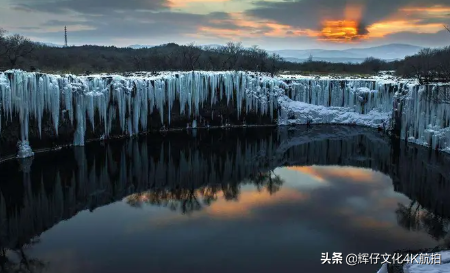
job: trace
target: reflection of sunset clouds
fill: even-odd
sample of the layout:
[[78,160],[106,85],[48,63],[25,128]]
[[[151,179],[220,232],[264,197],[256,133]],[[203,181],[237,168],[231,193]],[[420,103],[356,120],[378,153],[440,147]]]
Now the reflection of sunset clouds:
[[[367,230],[368,233],[373,232],[386,233],[386,237],[390,237],[394,236],[406,240],[409,238],[397,223],[395,212],[399,203],[407,203],[410,199],[399,193],[393,193],[392,190],[391,178],[381,173],[372,170],[352,167],[324,166],[295,166],[286,168],[286,169],[308,175],[313,179],[320,184],[337,185],[336,190],[345,184],[348,194],[341,192],[337,192],[335,198],[327,199],[327,206],[313,203],[316,198],[320,198],[322,189],[330,190],[329,186],[328,188],[317,187],[311,194],[311,198],[307,201],[313,211],[320,214],[323,219],[338,219],[346,224],[346,228],[351,229]],[[422,240],[426,240],[427,235],[422,233],[415,233]],[[295,183],[286,183],[291,186],[295,187]],[[356,187],[363,190],[356,192]],[[302,184],[301,180],[296,183]]]
[[349,181],[347,182],[364,183],[369,183],[374,182],[375,177],[378,173],[374,171],[367,169],[358,168],[350,167],[343,167],[333,166],[329,167],[315,166],[306,166],[302,167],[288,167],[289,170],[293,170],[298,171],[311,176],[318,181],[323,182],[330,180],[337,179],[344,179]]
[[242,192],[238,201],[227,201],[223,198],[214,203],[209,207],[205,209],[203,213],[211,216],[217,218],[251,217],[252,211],[257,208],[283,203],[303,201],[308,199],[308,195],[298,191],[286,188],[272,195],[267,192],[247,191]]
[[320,182],[326,182],[325,180],[317,170],[311,167],[307,166],[294,166],[292,167],[287,167],[288,171],[289,170],[297,171],[310,176],[316,180]]
[[[394,237],[400,240],[407,240],[414,236],[420,241],[428,241],[428,234],[417,232],[408,235],[397,223],[396,212],[399,203],[406,203],[410,200],[399,193],[393,193],[391,179],[384,174],[368,169],[350,167],[324,166],[294,166],[277,169],[276,173],[286,182],[279,191],[272,195],[266,191],[258,191],[252,187],[241,188],[237,201],[227,201],[222,191],[216,192],[217,199],[209,206],[204,206],[202,210],[193,212],[190,216],[184,215],[177,212],[163,213],[145,219],[145,223],[135,223],[129,227],[128,232],[142,232],[151,228],[164,229],[170,226],[180,226],[217,220],[233,223],[245,222],[250,223],[254,220],[261,220],[284,221],[283,210],[299,210],[299,217],[296,221],[305,221],[320,229],[333,223],[337,223],[342,232],[351,232],[355,230],[369,234],[383,234],[385,240]],[[280,211],[280,216],[276,215],[275,211]],[[318,186],[314,186],[315,182]]]
[[130,232],[142,231],[149,227],[156,227],[160,228],[169,225],[202,218],[212,218],[224,220],[227,220],[252,218],[254,210],[270,206],[275,206],[280,204],[302,202],[309,199],[309,195],[293,189],[285,188],[280,189],[279,191],[272,195],[266,191],[258,191],[254,188],[249,190],[244,190],[241,192],[237,201],[229,201],[224,198],[223,192],[217,193],[217,201],[213,202],[210,206],[205,206],[202,210],[194,212],[188,216],[175,212],[167,214],[162,214],[152,215],[150,219],[146,220],[146,223],[138,226],[134,225],[127,230]]

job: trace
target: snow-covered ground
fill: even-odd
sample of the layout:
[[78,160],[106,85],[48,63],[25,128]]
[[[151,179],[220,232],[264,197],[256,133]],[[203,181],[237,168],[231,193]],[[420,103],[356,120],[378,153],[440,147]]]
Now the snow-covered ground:
[[[413,261],[412,263],[407,263],[403,265],[403,267],[404,273],[446,273],[450,272],[450,251],[443,251],[436,253],[441,255],[441,263],[439,264],[421,264],[417,261]],[[388,273],[387,266],[385,263],[377,273]]]
[[358,125],[379,128],[386,128],[389,122],[391,113],[387,112],[382,112],[377,109],[372,110],[366,114],[362,114],[355,112],[353,108],[341,107],[328,107],[309,104],[303,102],[293,101],[286,97],[282,97],[278,100],[281,107],[278,122],[279,125],[285,125],[306,124],[309,122],[312,124],[341,124]]
[[312,75],[290,74],[282,74],[278,76],[282,79],[289,80],[295,79],[293,80],[308,80],[312,79],[319,80],[339,80],[352,81],[356,80],[365,81],[375,81],[381,84],[396,84],[400,83],[409,84],[420,84],[416,79],[407,79],[398,77],[394,75],[394,71],[382,71],[377,75],[368,76],[362,77],[357,75],[355,76],[344,76],[336,75],[338,76],[328,75]]

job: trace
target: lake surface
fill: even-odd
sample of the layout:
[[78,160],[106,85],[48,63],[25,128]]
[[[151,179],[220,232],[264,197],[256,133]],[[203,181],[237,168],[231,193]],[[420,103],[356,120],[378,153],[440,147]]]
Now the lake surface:
[[56,152],[37,154],[35,158],[22,161],[8,161],[0,164],[0,248],[0,264],[5,272],[73,272],[259,272],[376,272],[381,265],[321,265],[321,254],[327,252],[356,253],[392,253],[396,250],[433,247],[442,242],[449,229],[449,157],[423,148],[394,142],[374,130],[350,127],[318,126],[311,128],[254,128],[185,132],[89,144],[85,147],[66,149]]

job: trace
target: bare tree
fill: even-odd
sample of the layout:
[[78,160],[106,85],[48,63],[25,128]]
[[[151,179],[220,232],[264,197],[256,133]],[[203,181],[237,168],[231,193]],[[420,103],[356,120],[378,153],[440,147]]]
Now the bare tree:
[[275,73],[277,73],[281,67],[281,65],[283,61],[283,59],[279,54],[273,53],[269,58],[269,72],[270,72],[272,77],[274,77]]
[[219,48],[211,46],[204,46],[203,49],[206,53],[205,56],[206,54],[207,63],[209,67],[209,69],[214,70],[218,70],[222,68],[221,65],[223,63],[222,58],[223,60],[222,52],[221,48]]
[[139,71],[143,70],[142,69],[142,58],[136,55],[135,54],[132,58],[134,65],[135,68]]
[[222,48],[222,52],[227,55],[227,57],[223,63],[223,67],[226,69],[238,69],[238,64],[243,54],[243,48],[242,43],[239,43],[229,42]]
[[26,58],[35,50],[35,45],[27,38],[18,34],[13,35],[5,38],[5,51],[4,55],[8,58],[11,68],[16,67],[18,61],[22,58]]
[[444,25],[444,27],[449,33],[450,31],[450,27],[448,25]]
[[186,46],[181,47],[181,51],[183,59],[183,68],[186,69],[195,70],[196,65],[197,65],[202,54],[202,52],[201,48],[197,46],[193,43],[191,43]]
[[246,58],[246,63],[247,67],[251,70],[258,71],[263,71],[266,69],[266,65],[268,57],[268,53],[265,50],[261,49],[256,45],[255,45],[250,48],[246,50],[244,50]]
[[6,32],[4,29],[0,28],[0,58],[2,58],[6,55],[7,51],[6,38],[5,36]]

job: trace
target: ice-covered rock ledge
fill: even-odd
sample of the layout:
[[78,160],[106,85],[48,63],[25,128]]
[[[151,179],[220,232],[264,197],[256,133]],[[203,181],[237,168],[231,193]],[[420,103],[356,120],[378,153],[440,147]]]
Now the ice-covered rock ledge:
[[88,140],[134,135],[155,131],[185,128],[236,125],[259,125],[276,124],[281,125],[304,124],[353,124],[395,130],[407,140],[441,150],[450,151],[450,111],[448,104],[427,100],[429,95],[446,87],[438,86],[420,86],[406,81],[383,78],[359,79],[335,79],[307,77],[274,78],[258,73],[226,71],[220,72],[167,72],[154,75],[146,73],[123,75],[98,75],[84,76],[40,74],[14,70],[0,73],[0,158],[17,152],[16,147],[20,140],[19,157],[33,156],[31,148],[48,148],[71,144],[81,146]]
[[0,73],[0,158],[16,152],[16,143],[20,141],[18,157],[32,156],[30,145],[34,148],[55,147],[70,143],[81,147],[89,139],[106,139],[118,136],[132,136],[146,132],[183,128],[238,125],[276,124],[277,106],[277,98],[288,87],[283,81],[255,73],[235,72],[181,72],[163,73],[155,76],[143,74],[125,76],[115,75],[98,75],[86,76],[42,74],[14,70]]
[[316,77],[292,76],[281,76],[289,86],[287,97],[279,97],[280,110],[279,115],[279,124],[316,123],[351,124],[382,128],[386,129],[404,140],[445,152],[450,152],[450,84],[420,85],[416,80],[406,79],[401,79],[386,75],[361,79],[347,78],[338,79],[329,77]]

